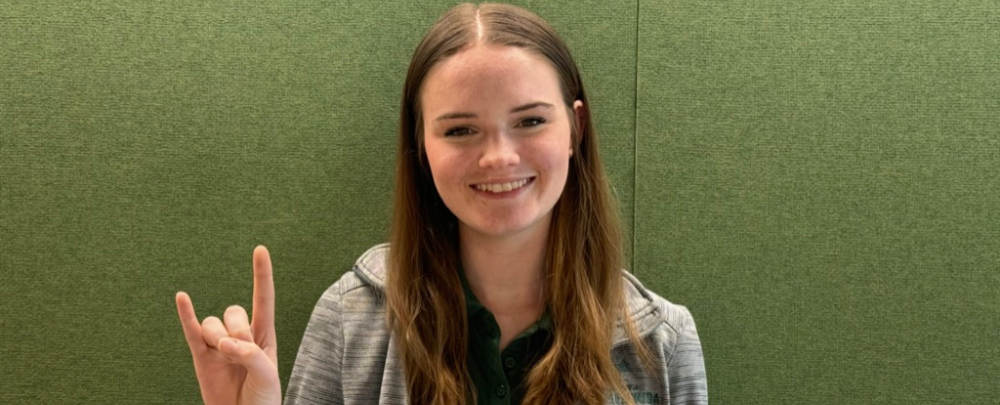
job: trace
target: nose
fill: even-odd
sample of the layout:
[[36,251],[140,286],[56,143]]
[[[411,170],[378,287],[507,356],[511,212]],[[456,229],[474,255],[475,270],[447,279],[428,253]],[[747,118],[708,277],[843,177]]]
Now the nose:
[[482,155],[479,160],[479,164],[481,168],[495,169],[518,165],[520,160],[517,150],[517,144],[509,136],[505,131],[500,131],[489,136],[485,143],[485,147]]

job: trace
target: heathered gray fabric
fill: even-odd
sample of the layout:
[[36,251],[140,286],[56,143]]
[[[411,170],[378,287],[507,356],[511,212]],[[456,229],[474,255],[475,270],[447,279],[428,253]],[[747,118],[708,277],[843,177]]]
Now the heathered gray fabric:
[[[388,244],[380,244],[371,248],[359,258],[353,269],[327,289],[317,304],[306,329],[286,392],[285,405],[342,404],[346,405],[377,404],[406,404],[405,381],[394,338],[387,328],[383,292]],[[645,371],[635,349],[628,341],[621,327],[616,328],[615,342],[611,349],[614,362],[638,404],[707,404],[707,386],[701,347],[693,319],[685,307],[671,303],[644,288],[630,273],[623,272],[631,316],[645,342],[651,347],[658,370],[653,375]],[[608,404],[622,404],[621,398],[609,394]]]

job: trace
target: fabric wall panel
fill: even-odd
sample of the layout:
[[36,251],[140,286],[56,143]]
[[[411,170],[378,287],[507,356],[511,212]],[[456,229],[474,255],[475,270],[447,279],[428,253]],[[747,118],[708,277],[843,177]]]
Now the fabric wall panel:
[[639,3],[636,208],[636,271],[650,286],[676,302],[689,306],[697,321],[705,351],[712,402],[725,403],[987,403],[998,394],[995,382],[1000,376],[998,280],[1000,241],[1000,103],[999,13],[994,3],[807,2],[776,1],[704,2],[652,1]]

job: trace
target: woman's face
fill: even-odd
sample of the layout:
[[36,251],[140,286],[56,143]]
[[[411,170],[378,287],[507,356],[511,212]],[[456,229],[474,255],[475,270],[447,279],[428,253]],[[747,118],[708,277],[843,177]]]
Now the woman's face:
[[[436,188],[444,203],[459,220],[461,232],[472,232],[486,236],[511,236],[548,227],[551,211],[565,187],[571,153],[571,136],[570,111],[563,102],[557,73],[546,59],[518,47],[478,45],[463,50],[433,67],[424,81],[421,97],[425,150]],[[574,110],[582,110],[582,102],[575,101]]]

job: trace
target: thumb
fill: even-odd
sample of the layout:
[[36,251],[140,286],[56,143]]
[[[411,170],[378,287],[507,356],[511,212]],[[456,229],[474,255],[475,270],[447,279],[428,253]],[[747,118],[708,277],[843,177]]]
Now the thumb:
[[221,353],[233,363],[242,365],[248,371],[248,379],[254,386],[261,387],[273,386],[278,384],[278,380],[277,365],[273,363],[263,350],[254,343],[227,337],[220,340],[218,346]]

